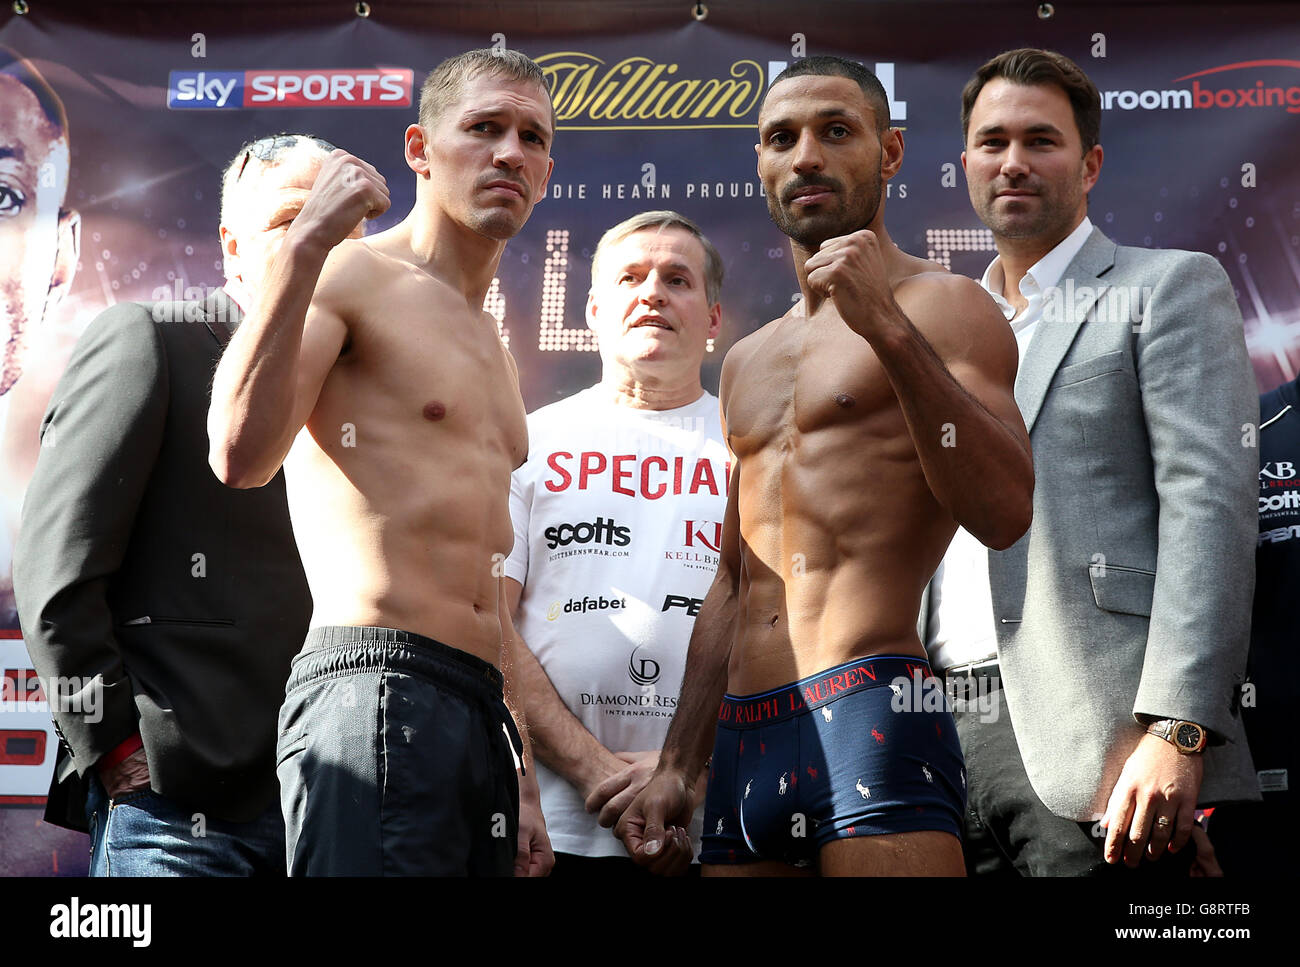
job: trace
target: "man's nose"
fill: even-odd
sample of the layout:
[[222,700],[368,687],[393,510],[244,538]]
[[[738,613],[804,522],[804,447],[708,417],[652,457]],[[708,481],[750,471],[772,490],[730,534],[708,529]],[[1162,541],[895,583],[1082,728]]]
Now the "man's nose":
[[1028,154],[1026,149],[1020,142],[1012,140],[1009,144],[1002,158],[1000,173],[1007,177],[1017,177],[1025,175],[1029,172]]
[[806,130],[801,133],[794,149],[793,168],[798,173],[802,173],[818,171],[823,167],[823,157],[821,147],[814,131]]
[[517,132],[512,130],[505,133],[499,141],[494,152],[494,163],[498,166],[513,169],[522,168],[525,157],[522,142]]
[[664,305],[667,300],[667,288],[662,279],[657,272],[651,272],[641,284],[637,293],[638,301],[650,305]]

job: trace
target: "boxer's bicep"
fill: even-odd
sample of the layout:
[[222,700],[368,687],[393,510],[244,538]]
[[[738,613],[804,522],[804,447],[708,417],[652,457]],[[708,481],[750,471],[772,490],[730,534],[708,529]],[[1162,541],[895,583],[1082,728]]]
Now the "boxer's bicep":
[[966,392],[1019,437],[1027,439],[1018,405],[1013,394],[1018,361],[1018,352],[1013,332],[998,306],[978,284],[959,275],[944,278],[944,284],[930,287],[924,298],[917,301],[909,316],[954,379]]

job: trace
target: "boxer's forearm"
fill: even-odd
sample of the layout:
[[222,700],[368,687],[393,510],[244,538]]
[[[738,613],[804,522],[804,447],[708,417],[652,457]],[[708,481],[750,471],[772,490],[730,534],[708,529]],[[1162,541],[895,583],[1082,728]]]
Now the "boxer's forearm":
[[734,632],[737,609],[737,584],[724,557],[695,622],[688,649],[682,686],[674,716],[665,740],[660,759],[660,770],[680,771],[690,781],[694,781],[710,755],[714,739],[717,711],[725,691],[728,665]]
[[210,465],[219,478],[233,486],[256,486],[270,479],[283,461],[300,426],[294,426],[299,367],[305,319],[328,252],[309,242],[300,242],[291,235],[285,241],[266,278],[257,307],[241,323],[222,356],[214,376],[208,423]]

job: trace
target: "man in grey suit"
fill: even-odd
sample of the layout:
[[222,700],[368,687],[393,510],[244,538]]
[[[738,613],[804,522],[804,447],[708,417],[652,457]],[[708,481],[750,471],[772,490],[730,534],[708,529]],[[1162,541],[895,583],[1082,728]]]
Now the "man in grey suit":
[[1012,325],[1022,354],[1015,394],[1031,434],[1036,480],[1032,529],[1008,551],[975,553],[959,534],[932,589],[931,657],[968,698],[958,704],[958,725],[970,775],[968,828],[992,840],[1004,861],[1023,874],[1094,874],[1124,866],[1185,875],[1191,849],[1174,859],[1190,838],[1196,804],[1256,797],[1256,783],[1237,708],[1247,648],[1253,574],[1256,390],[1231,285],[1216,260],[1200,253],[1119,247],[1087,220],[1087,196],[1101,173],[1100,100],[1095,86],[1072,61],[1052,52],[1026,49],[1004,53],[981,67],[963,91],[964,166],[973,207],[994,235],[999,253],[982,280]]
[[221,234],[227,286],[185,303],[117,304],[93,321],[79,341],[41,426],[42,450],[27,493],[14,568],[20,622],[62,740],[47,808],[49,821],[92,833],[91,875],[284,875],[284,836],[275,771],[276,720],[292,658],[309,623],[311,601],[289,522],[282,474],[257,491],[225,488],[208,468],[205,426],[212,370],[333,146],[302,136],[280,134],[242,147],[223,175]]

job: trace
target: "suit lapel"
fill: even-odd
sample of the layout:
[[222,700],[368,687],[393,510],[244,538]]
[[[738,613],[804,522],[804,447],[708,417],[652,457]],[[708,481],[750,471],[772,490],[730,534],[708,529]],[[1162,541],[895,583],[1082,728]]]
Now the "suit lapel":
[[1048,387],[1081,326],[1098,297],[1108,284],[1098,277],[1113,267],[1116,245],[1095,227],[1084,245],[1067,267],[1058,283],[1059,296],[1053,305],[1045,305],[1043,317],[1025,352],[1015,383],[1015,397],[1030,432],[1043,403]]

